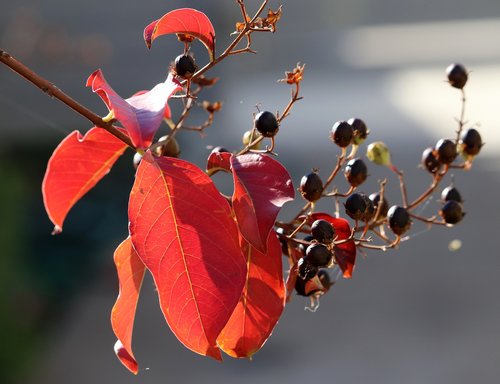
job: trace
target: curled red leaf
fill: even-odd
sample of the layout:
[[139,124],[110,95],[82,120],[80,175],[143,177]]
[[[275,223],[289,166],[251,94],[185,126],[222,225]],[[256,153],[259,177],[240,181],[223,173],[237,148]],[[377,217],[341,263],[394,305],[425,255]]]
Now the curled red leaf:
[[108,173],[115,162],[123,153],[127,147],[127,145],[102,128],[93,127],[83,137],[77,130],[70,133],[57,147],[49,160],[42,185],[42,191],[45,208],[50,219],[55,224],[54,234],[62,232],[63,223],[69,211],[79,199],[91,189]]
[[[353,240],[340,244],[339,244],[334,247],[335,258],[339,266],[343,273],[343,278],[351,278],[355,266],[356,256],[356,246]],[[310,217],[310,223],[321,219],[330,222],[334,228],[338,240],[348,239],[351,235],[351,229],[347,220],[340,218],[336,218],[328,214],[319,212],[317,213],[313,213]]]
[[209,18],[203,13],[197,10],[189,8],[181,8],[169,12],[159,19],[152,22],[145,28],[143,36],[147,47],[150,48],[153,41],[159,36],[167,34],[178,34],[194,36],[202,42],[206,47],[212,60],[214,59],[215,51],[215,32],[212,24]]
[[130,238],[126,238],[117,248],[114,254],[114,260],[117,270],[119,282],[119,293],[112,310],[111,317],[112,328],[118,340],[115,345],[115,353],[122,363],[125,366],[134,374],[138,374],[138,364],[132,351],[132,336],[135,314],[140,290],[145,272],[145,267],[135,251]]
[[241,233],[246,240],[260,252],[266,253],[267,238],[273,227],[280,209],[285,203],[294,199],[295,192],[290,176],[285,168],[280,163],[269,156],[258,154],[247,154],[239,156],[232,156],[231,161],[231,167],[233,172],[234,186],[234,191],[232,199],[233,207]]
[[267,252],[265,254],[258,251],[243,239],[240,242],[247,259],[247,271],[246,283],[240,299],[232,315],[217,340],[221,349],[230,356],[238,358],[248,358],[261,349],[275,327],[283,311],[285,304],[285,289],[282,268],[281,246],[277,236],[273,233],[268,238]]
[[176,92],[182,89],[180,83],[174,79],[172,75],[168,76],[165,82],[158,84],[149,91],[135,95],[125,100],[115,92],[105,79],[101,70],[97,70],[90,75],[87,81],[87,85],[102,98],[110,111],[113,111],[114,118],[120,122],[126,130],[131,139],[133,144],[138,148],[147,148],[152,142],[153,138],[163,119],[168,99]]
[[221,354],[215,342],[230,317],[239,300],[246,278],[246,263],[238,242],[238,232],[228,203],[220,194],[208,176],[193,164],[179,159],[144,157],[138,168],[129,203],[129,215],[131,239],[140,258],[152,274],[158,291],[162,311],[168,324],[178,339],[188,348],[197,353],[221,360]]

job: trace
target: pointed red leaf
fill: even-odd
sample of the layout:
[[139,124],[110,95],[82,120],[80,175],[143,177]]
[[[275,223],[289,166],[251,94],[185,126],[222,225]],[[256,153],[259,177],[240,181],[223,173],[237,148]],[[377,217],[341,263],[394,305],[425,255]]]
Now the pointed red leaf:
[[230,356],[240,358],[249,358],[262,347],[271,334],[283,311],[285,304],[285,289],[282,270],[281,246],[277,236],[273,233],[268,238],[267,254],[260,253],[243,239],[241,241],[243,251],[247,258],[247,280],[241,298],[231,317],[217,340],[220,348]]
[[188,348],[200,354],[220,360],[221,356],[216,344],[216,339],[231,315],[241,295],[246,275],[246,264],[238,242],[238,232],[228,202],[221,196],[208,176],[193,164],[179,159],[169,158],[148,159],[144,157],[138,168],[129,203],[130,234],[137,253],[152,274],[158,290],[161,308],[168,324],[179,340]]
[[113,330],[118,340],[115,345],[115,353],[122,363],[134,374],[138,374],[138,365],[133,353],[131,344],[134,321],[138,298],[143,279],[145,272],[145,266],[139,258],[133,247],[131,240],[127,237],[117,248],[114,254],[114,261],[118,272],[119,288],[119,293],[111,314],[111,321]]
[[91,189],[108,173],[115,162],[123,153],[127,147],[127,145],[105,130],[101,128],[94,127],[87,132],[84,137],[77,131],[70,133],[57,147],[49,160],[47,168],[42,185],[42,190],[45,207],[49,217],[55,226],[53,233],[60,233],[67,214],[76,202]]
[[287,202],[293,200],[295,194],[291,178],[287,171],[280,163],[269,156],[258,154],[247,154],[239,156],[232,156],[231,161],[231,167],[233,172],[234,186],[234,191],[232,199],[233,207],[241,234],[251,245],[261,252],[265,253],[268,236],[273,227],[281,207]]
[[[351,278],[354,269],[356,258],[356,247],[354,241],[351,241],[334,246],[335,257],[343,274],[343,278]],[[310,218],[310,223],[321,219],[330,222],[334,228],[338,240],[343,240],[349,238],[351,234],[351,230],[348,221],[344,219],[332,217],[332,216],[325,213],[313,213]]]
[[175,33],[193,36],[201,41],[205,45],[208,50],[211,60],[214,60],[215,42],[215,32],[212,24],[209,18],[203,13],[197,10],[189,8],[180,8],[172,11],[166,14],[158,20],[154,21],[147,26],[144,31],[144,39],[149,49],[153,41],[158,37],[162,35]]
[[112,110],[116,119],[121,123],[128,133],[134,145],[138,148],[147,148],[152,142],[154,136],[160,125],[163,120],[168,99],[176,92],[182,89],[181,84],[170,75],[163,83],[158,84],[148,92],[137,94],[127,99],[124,99],[116,93],[105,79],[101,70],[97,70],[90,75],[87,81],[87,85],[102,98],[110,111]]
[[[168,104],[168,102],[165,106],[164,115],[164,119],[170,119],[171,117],[171,110]],[[150,91],[145,90],[142,90],[137,92],[132,96],[137,96],[142,95]]]

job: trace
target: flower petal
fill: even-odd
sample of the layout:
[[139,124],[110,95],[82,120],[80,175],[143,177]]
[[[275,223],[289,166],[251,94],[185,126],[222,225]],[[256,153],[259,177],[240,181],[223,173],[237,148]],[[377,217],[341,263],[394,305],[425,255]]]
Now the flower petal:
[[124,99],[117,94],[107,82],[104,77],[100,69],[91,74],[87,82],[87,86],[91,86],[93,91],[101,97],[107,106],[109,110],[113,110],[115,118],[120,122],[127,131],[134,145],[138,148],[147,148],[151,143],[155,134],[163,119],[165,111],[166,104],[171,95],[182,88],[179,82],[169,75],[165,82],[158,84],[150,91]]

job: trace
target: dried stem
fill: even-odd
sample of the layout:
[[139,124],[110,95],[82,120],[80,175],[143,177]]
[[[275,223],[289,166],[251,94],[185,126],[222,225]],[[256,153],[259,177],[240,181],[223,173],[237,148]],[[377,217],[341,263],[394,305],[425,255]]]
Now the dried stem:
[[21,76],[33,84],[49,96],[57,99],[76,112],[90,121],[96,126],[104,129],[135,150],[136,149],[127,135],[120,131],[117,127],[113,126],[111,122],[107,123],[102,120],[102,118],[69,96],[53,84],[33,71],[25,65],[17,60],[8,53],[1,49],[0,50],[0,61]]

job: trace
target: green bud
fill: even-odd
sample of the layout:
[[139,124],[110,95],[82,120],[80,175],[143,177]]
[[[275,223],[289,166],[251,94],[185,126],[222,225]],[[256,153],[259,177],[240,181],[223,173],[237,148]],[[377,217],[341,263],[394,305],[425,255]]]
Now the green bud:
[[388,166],[391,165],[391,157],[390,152],[388,148],[385,143],[381,141],[377,141],[372,143],[368,145],[366,155],[369,160],[374,163],[378,165]]
[[[250,130],[245,132],[242,138],[242,142],[245,147],[250,144],[251,140],[252,142],[254,141],[262,135],[256,130]],[[250,149],[256,150],[260,149],[260,147],[262,142],[259,142],[251,147]]]

